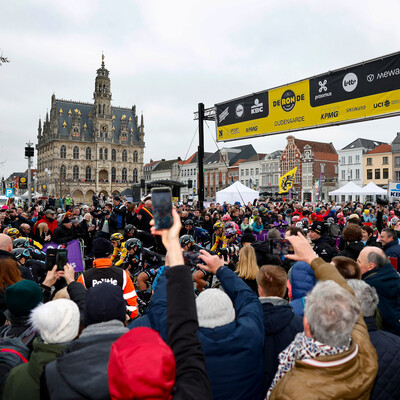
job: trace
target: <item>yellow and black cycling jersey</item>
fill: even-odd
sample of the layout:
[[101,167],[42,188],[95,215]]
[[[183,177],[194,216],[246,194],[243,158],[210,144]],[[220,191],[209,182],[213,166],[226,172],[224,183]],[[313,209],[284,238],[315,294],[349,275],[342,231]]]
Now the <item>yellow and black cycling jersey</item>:
[[124,242],[120,244],[120,247],[114,247],[114,251],[112,256],[111,259],[113,261],[118,257],[119,257],[118,261],[115,264],[115,266],[119,266],[124,262],[127,255],[127,250],[125,247],[125,242]]
[[29,244],[32,244],[40,250],[42,250],[43,246],[43,245],[36,241],[28,237],[22,237],[22,236],[17,239],[25,239],[31,243]]
[[[218,236],[218,234],[215,238],[215,241],[213,247],[212,245],[211,251],[215,251],[216,249],[220,247],[225,248],[227,247],[227,239],[223,233],[222,236]],[[222,242],[222,247],[221,245]]]

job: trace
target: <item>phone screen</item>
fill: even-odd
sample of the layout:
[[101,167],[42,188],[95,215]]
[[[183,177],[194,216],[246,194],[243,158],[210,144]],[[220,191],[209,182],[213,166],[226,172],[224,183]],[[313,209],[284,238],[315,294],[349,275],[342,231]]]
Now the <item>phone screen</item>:
[[272,253],[278,255],[294,254],[293,248],[289,241],[286,239],[273,239],[272,242]]
[[173,220],[172,215],[172,201],[171,190],[167,186],[162,188],[154,188],[151,190],[152,200],[153,214],[155,226],[157,230],[165,229],[169,229],[172,225]]
[[45,259],[46,267],[47,270],[52,270],[54,266],[55,264],[56,266],[56,261],[57,249],[52,248],[48,248],[46,251],[46,255]]
[[57,267],[57,271],[64,270],[64,267],[68,261],[67,252],[67,250],[65,249],[58,249],[56,259]]

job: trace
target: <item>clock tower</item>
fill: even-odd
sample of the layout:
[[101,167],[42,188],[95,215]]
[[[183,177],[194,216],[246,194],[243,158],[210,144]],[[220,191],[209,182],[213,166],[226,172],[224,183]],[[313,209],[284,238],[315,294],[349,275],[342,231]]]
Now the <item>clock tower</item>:
[[97,71],[97,75],[95,80],[94,103],[95,107],[94,118],[96,122],[95,133],[95,138],[109,138],[112,136],[111,119],[111,88],[109,75],[109,71],[105,68],[104,57],[103,53],[101,67]]

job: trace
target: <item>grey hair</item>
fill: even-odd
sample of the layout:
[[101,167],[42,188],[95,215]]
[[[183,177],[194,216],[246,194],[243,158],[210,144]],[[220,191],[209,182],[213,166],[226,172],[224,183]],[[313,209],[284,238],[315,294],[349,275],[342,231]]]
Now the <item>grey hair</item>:
[[384,253],[380,254],[379,252],[374,252],[372,251],[367,254],[367,262],[369,263],[371,262],[375,264],[376,268],[380,268],[389,263],[389,261],[387,257],[383,255]]
[[353,295],[333,281],[322,281],[317,283],[307,297],[305,307],[304,314],[308,321],[312,335],[317,341],[330,346],[338,347],[348,345],[350,337],[356,322],[360,314],[360,305]]
[[365,317],[369,317],[374,316],[379,300],[376,289],[368,284],[364,281],[355,279],[351,279],[347,281],[347,282],[354,292],[357,298],[361,304],[361,311]]
[[273,228],[269,230],[267,234],[267,239],[279,239],[281,238],[280,233],[276,228]]

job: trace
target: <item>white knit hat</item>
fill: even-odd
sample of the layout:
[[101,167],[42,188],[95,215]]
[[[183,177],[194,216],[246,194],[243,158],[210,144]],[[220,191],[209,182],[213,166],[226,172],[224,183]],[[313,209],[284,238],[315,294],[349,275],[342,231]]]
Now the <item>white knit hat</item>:
[[214,328],[228,324],[235,320],[235,311],[231,300],[226,293],[219,289],[207,289],[200,293],[200,294],[196,299],[196,303],[199,326],[207,328]]
[[31,312],[30,318],[31,324],[40,334],[45,343],[55,344],[60,343],[66,343],[71,341],[77,336],[79,328],[80,316],[79,308],[73,301],[66,299],[57,299],[38,306]]

